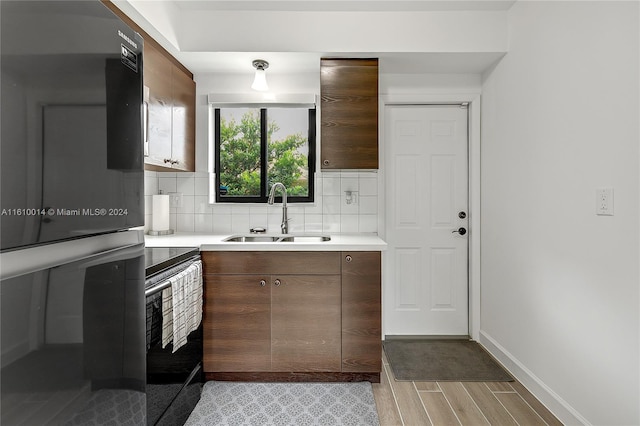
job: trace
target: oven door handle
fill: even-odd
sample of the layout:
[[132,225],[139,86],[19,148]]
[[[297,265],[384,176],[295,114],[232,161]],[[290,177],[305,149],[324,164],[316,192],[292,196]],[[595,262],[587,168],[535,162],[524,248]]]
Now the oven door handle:
[[166,280],[149,288],[145,290],[145,297],[148,297],[161,291],[171,286],[171,282],[170,280]]

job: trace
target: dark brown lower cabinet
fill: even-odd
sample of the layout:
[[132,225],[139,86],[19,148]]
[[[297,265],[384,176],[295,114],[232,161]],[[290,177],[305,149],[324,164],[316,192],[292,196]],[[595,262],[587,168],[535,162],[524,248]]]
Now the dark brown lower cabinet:
[[381,371],[381,252],[355,252],[342,254],[342,372],[358,372]]
[[204,342],[203,361],[204,371],[269,371],[271,367],[271,304],[270,287],[259,285],[264,276],[248,275],[207,275],[205,281],[205,296],[203,338]]
[[282,372],[291,372],[322,371],[327,372],[340,371],[341,361],[341,325],[340,321],[341,303],[340,275],[311,276],[297,275],[286,275],[272,280],[280,280],[281,284],[272,288],[271,351],[271,371]]
[[328,381],[363,380],[378,381],[381,368],[380,252],[203,252],[205,276],[204,340],[203,360],[205,375],[210,379],[233,380],[275,380],[284,381],[315,380]]

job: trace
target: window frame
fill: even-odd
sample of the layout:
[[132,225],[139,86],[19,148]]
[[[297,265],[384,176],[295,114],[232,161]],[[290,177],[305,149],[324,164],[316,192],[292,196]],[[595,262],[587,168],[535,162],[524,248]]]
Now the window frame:
[[[260,156],[261,166],[260,175],[261,183],[259,196],[241,196],[225,197],[220,194],[220,169],[220,146],[221,142],[220,127],[220,106],[214,106],[214,156],[215,178],[214,182],[215,188],[215,203],[230,203],[247,204],[251,203],[262,204],[267,204],[270,189],[267,175],[268,169],[268,119],[267,110],[278,108],[277,104],[272,106],[259,106],[260,116]],[[316,107],[299,106],[308,111],[308,153],[307,157],[308,165],[308,197],[287,195],[287,203],[313,203],[315,199],[316,141]],[[250,105],[223,107],[225,108],[239,108],[254,107]],[[282,195],[276,195],[275,202],[282,202]],[[298,108],[290,105],[286,108]]]

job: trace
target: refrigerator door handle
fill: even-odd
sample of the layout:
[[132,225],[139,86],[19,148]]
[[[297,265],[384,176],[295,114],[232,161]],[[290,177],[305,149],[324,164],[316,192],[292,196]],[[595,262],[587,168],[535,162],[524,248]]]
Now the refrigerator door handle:
[[123,248],[135,246],[144,243],[144,234],[142,229],[132,229],[125,231],[88,237],[56,243],[56,250],[51,250],[49,245],[45,245],[0,253],[0,263],[2,267],[0,271],[0,279],[4,280],[18,276],[78,261],[89,261]]

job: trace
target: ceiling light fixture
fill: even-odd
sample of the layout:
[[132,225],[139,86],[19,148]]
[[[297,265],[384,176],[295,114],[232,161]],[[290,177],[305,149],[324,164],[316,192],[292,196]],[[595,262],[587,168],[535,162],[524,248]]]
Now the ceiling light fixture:
[[256,70],[255,77],[251,88],[258,91],[268,91],[268,86],[266,80],[266,74],[265,70],[269,67],[269,63],[264,60],[258,59],[253,61],[253,66]]

